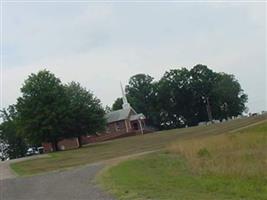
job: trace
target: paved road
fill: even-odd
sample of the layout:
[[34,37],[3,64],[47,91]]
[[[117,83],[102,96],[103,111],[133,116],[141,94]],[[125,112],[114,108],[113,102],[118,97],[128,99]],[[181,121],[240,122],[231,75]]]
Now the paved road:
[[0,180],[0,186],[1,200],[38,200],[36,199],[45,200],[114,200],[114,198],[109,195],[99,188],[94,182],[95,175],[104,167],[104,163],[95,163],[97,164],[87,165],[87,166],[65,171],[48,173],[41,175],[29,177]]

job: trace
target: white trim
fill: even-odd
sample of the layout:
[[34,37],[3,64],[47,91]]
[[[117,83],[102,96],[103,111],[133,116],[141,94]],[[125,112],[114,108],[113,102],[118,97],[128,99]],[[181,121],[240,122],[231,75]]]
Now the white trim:
[[127,122],[127,118],[125,121],[124,119],[126,129],[126,133],[128,133],[129,132]]

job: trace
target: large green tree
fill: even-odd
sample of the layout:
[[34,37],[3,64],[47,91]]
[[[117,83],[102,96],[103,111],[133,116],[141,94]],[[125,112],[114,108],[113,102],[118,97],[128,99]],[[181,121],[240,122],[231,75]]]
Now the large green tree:
[[38,144],[42,142],[52,142],[55,146],[60,138],[64,137],[64,127],[68,112],[68,99],[64,87],[61,82],[59,78],[55,77],[55,75],[50,72],[46,70],[42,70],[35,74],[31,74],[25,82],[21,89],[22,97],[18,98],[16,106],[18,114],[18,127],[21,135],[29,140],[31,143]]
[[80,136],[94,133],[101,131],[105,128],[105,112],[101,105],[100,100],[96,98],[93,94],[84,88],[78,83],[72,82],[66,85],[62,84],[59,78],[47,70],[43,70],[35,74],[31,74],[21,89],[22,95],[18,100],[16,107],[18,112],[18,127],[21,135],[29,140],[32,144],[38,144],[42,142],[52,142],[57,149],[57,142],[63,138],[78,137],[80,140]]
[[197,64],[199,65],[194,66],[190,71],[190,87],[194,94],[193,98],[194,104],[194,109],[196,112],[196,114],[198,121],[205,121],[212,120],[212,103],[216,101],[216,97],[212,97],[212,93],[214,86],[216,83],[217,73],[214,72],[205,65]]
[[[138,74],[130,78],[129,83],[126,87],[126,91],[129,102],[137,112],[141,112],[145,114],[148,120],[149,124],[161,129],[167,129],[186,126],[191,126],[195,125],[199,122],[215,119],[222,119],[242,114],[246,108],[247,96],[242,89],[240,85],[233,75],[222,73],[216,73],[204,65],[198,64],[190,70],[183,68],[166,71],[162,78],[157,83],[151,76],[143,74]],[[119,97],[113,105],[113,110],[121,108],[122,101]]]
[[157,114],[159,113],[157,109],[157,99],[156,101],[157,88],[156,84],[153,82],[154,78],[146,74],[136,74],[129,79],[128,85],[126,85],[126,93],[128,100],[132,106],[136,111],[137,112],[143,113],[146,117],[146,121],[151,125],[156,126],[158,123],[158,119]]
[[[135,110],[135,111],[139,113],[143,113],[146,117],[146,121],[149,123],[147,124],[155,127],[159,127],[159,114],[157,96],[157,83],[153,81],[155,79],[154,78],[148,75],[144,74],[136,74],[130,78],[128,83],[126,86],[126,95],[128,100],[130,104]],[[123,102],[122,98],[117,98],[114,102],[112,106],[112,111],[122,109],[122,106]]]
[[164,75],[160,80],[158,84],[159,91],[158,96],[158,102],[160,109],[161,107],[160,120],[161,128],[167,129],[172,128],[180,127],[186,125],[192,125],[196,122],[195,116],[194,103],[195,105],[194,98],[194,93],[191,87],[191,76],[190,72],[186,68],[178,69],[167,71]]
[[101,105],[100,100],[95,97],[92,93],[85,88],[83,88],[80,84],[75,82],[71,82],[70,84],[65,85],[65,89],[68,100],[67,109],[68,113],[67,114],[67,120],[64,129],[65,135],[71,137],[75,136],[79,138],[84,135],[93,134],[97,132],[105,129],[106,122],[105,117],[105,112]]
[[240,115],[246,110],[245,102],[246,104],[248,97],[244,92],[241,87],[239,83],[235,78],[234,75],[223,73],[219,73],[218,72],[216,81],[214,84],[212,92],[212,98],[214,98],[213,105],[212,103],[213,114],[214,118],[219,119],[227,119],[228,117]]
[[1,113],[2,122],[0,125],[0,139],[5,150],[4,154],[11,159],[18,158],[25,156],[27,149],[27,145],[25,139],[18,134],[17,129],[17,113],[15,108],[12,104],[12,106],[10,106],[6,109],[2,110]]

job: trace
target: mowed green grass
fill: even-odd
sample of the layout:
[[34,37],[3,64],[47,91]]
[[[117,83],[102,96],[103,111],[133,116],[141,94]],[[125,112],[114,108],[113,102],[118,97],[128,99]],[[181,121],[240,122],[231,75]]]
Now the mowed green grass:
[[79,149],[59,152],[50,153],[48,157],[30,160],[20,162],[11,164],[11,168],[18,174],[22,176],[32,175],[57,170],[61,170],[73,167],[87,164],[118,157],[149,151],[157,150],[165,148],[173,141],[179,139],[202,137],[205,135],[214,135],[219,134],[253,124],[263,120],[267,119],[267,115],[263,115],[261,116],[235,120],[219,124],[216,124],[208,126],[196,127],[157,132],[148,134],[124,138],[101,143],[89,145]]
[[246,129],[234,132],[217,135],[208,135],[197,138],[188,138],[172,142],[166,150],[157,153],[149,154],[133,160],[125,161],[109,169],[101,175],[100,182],[109,191],[120,199],[127,200],[151,199],[164,200],[189,200],[193,199],[204,200],[230,200],[267,200],[267,121],[262,123]]

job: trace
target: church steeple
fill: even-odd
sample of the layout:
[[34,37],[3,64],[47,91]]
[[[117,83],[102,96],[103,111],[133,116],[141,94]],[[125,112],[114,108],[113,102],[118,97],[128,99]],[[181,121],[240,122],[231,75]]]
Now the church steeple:
[[123,103],[122,107],[123,109],[127,109],[130,108],[130,105],[127,100],[123,87],[121,81],[120,84],[122,93],[122,97]]

